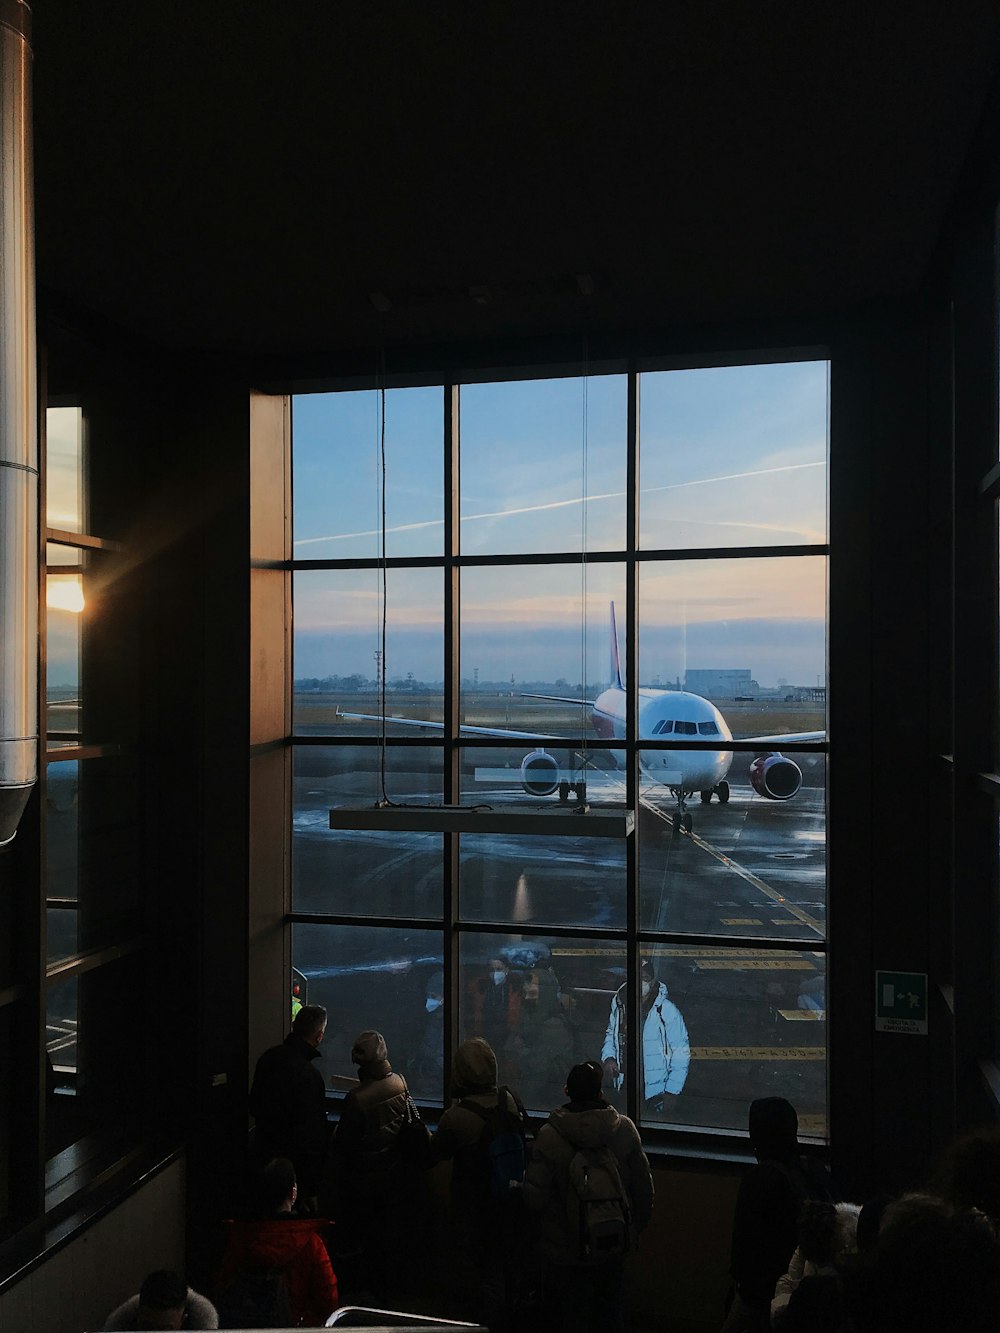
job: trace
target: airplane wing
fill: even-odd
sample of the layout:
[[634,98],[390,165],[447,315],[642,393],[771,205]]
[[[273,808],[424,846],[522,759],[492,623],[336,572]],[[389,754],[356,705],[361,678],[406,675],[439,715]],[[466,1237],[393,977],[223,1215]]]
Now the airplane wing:
[[[462,733],[495,737],[515,740],[562,742],[572,748],[573,740],[549,734],[461,724],[460,730]],[[353,720],[365,720],[379,723],[383,722],[440,732],[444,730],[444,724],[440,722],[406,718],[390,715],[383,716],[341,711],[338,707],[335,716]]]
[[747,743],[757,743],[770,745],[778,747],[783,743],[794,742],[825,742],[827,738],[825,731],[790,733],[768,736],[734,736],[734,740]]
[[521,693],[521,698],[540,700],[580,706],[593,707],[595,701],[587,699],[573,698],[543,694],[535,694]]

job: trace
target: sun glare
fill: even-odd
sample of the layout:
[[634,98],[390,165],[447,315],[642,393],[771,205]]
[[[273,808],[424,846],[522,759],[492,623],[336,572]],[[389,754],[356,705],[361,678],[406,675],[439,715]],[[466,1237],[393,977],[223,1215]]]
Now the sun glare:
[[82,613],[85,607],[85,602],[81,578],[77,575],[72,576],[49,576],[46,586],[46,603],[48,608],[76,613]]

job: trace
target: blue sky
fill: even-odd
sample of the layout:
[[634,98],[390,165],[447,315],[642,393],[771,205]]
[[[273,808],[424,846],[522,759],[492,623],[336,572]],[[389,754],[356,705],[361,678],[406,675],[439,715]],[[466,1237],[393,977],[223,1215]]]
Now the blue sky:
[[[827,364],[806,363],[646,373],[641,380],[640,546],[657,549],[823,543],[826,539]],[[464,386],[461,392],[461,538],[463,554],[624,548],[626,378],[607,376]],[[672,678],[687,667],[749,667],[764,685],[783,678],[808,684],[825,671],[825,561],[716,561],[645,567],[641,582],[640,678]],[[622,567],[591,565],[587,571],[586,653],[581,650],[583,584],[580,569],[512,567],[462,572],[463,675],[479,665],[482,678],[557,678],[607,681],[607,602],[625,603]],[[378,394],[367,392],[296,397],[294,407],[294,554],[298,558],[376,557],[379,553]],[[392,390],[386,394],[387,552],[391,555],[440,555],[443,540],[442,457],[443,402],[441,389]],[[380,618],[377,575],[321,573],[296,576],[296,675],[372,674]],[[413,571],[390,579],[388,674],[441,679],[442,585],[439,571]]]

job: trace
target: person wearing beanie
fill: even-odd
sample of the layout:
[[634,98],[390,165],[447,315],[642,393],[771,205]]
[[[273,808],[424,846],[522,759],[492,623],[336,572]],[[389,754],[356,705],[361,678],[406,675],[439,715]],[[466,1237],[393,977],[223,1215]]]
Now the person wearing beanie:
[[392,1070],[384,1037],[378,1031],[366,1030],[357,1036],[350,1056],[358,1071],[358,1083],[344,1098],[333,1143],[338,1182],[339,1207],[335,1214],[344,1237],[354,1242],[361,1250],[365,1284],[377,1293],[385,1289],[388,1215],[399,1194],[402,1162],[397,1141],[407,1110],[407,1083]]
[[[521,1193],[501,1215],[484,1190],[482,1146],[498,1128],[526,1139],[527,1118],[517,1094],[511,1088],[497,1086],[497,1060],[493,1048],[480,1036],[464,1041],[455,1052],[452,1068],[452,1103],[444,1112],[431,1142],[430,1163],[452,1161],[451,1191],[452,1255],[456,1261],[450,1272],[460,1300],[455,1315],[476,1317],[494,1332],[508,1328],[510,1302],[523,1260],[524,1230],[518,1214]],[[483,1113],[493,1113],[492,1123],[487,1123]]]
[[828,1178],[821,1176],[801,1160],[797,1141],[798,1121],[794,1107],[783,1097],[765,1097],[751,1103],[748,1118],[750,1143],[758,1162],[741,1180],[734,1216],[730,1268],[734,1286],[733,1300],[721,1333],[755,1333],[770,1329],[772,1301],[778,1280],[786,1273],[796,1248],[798,1219],[806,1199],[833,1201]]
[[539,1243],[566,1333],[616,1333],[623,1328],[625,1254],[594,1261],[582,1254],[580,1239],[570,1226],[568,1206],[571,1166],[579,1152],[593,1153],[596,1162],[604,1149],[612,1155],[623,1190],[632,1240],[647,1226],[653,1211],[653,1180],[635,1123],[608,1104],[603,1095],[604,1069],[596,1061],[575,1065],[566,1076],[565,1092],[569,1102],[553,1110],[538,1134],[532,1157],[525,1174],[524,1195],[528,1208],[539,1215]]

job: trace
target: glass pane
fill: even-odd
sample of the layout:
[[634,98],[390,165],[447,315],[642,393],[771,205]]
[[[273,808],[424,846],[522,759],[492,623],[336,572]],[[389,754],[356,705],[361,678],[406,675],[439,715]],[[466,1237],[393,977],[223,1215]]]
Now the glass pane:
[[[725,713],[753,713],[752,726],[731,728],[748,734],[822,730],[825,726],[826,661],[826,557],[687,561],[642,564],[640,571],[639,686],[695,693],[721,705]],[[662,712],[659,703],[648,716]],[[641,720],[640,734],[648,734]]]
[[825,361],[646,373],[640,379],[640,546],[649,549],[668,549],[825,543],[827,537],[828,365]]
[[303,1003],[325,1005],[329,1020],[322,1049],[321,1069],[333,1091],[347,1092],[358,1077],[349,1055],[359,1032],[374,1028],[386,1038],[389,1059],[395,1070],[405,1076],[415,1096],[441,1100],[443,1073],[443,1006],[429,1008],[426,1001],[443,998],[443,957],[441,932],[372,927],[299,924],[292,927],[293,966],[302,976]]
[[[665,987],[667,1002],[682,1013],[690,1048],[690,1066],[680,1094],[660,1093],[655,1080],[643,1089],[643,1125],[668,1123],[746,1131],[749,1102],[763,1096],[784,1096],[797,1108],[801,1134],[826,1137],[826,1057],[825,958],[822,954],[760,949],[701,948],[662,944],[643,948],[652,965],[655,982]],[[650,1049],[657,1019],[652,1009],[644,1022],[644,1047]]]
[[[11,1210],[10,1187],[12,1096],[14,1079],[5,1076],[0,1082],[0,1222],[6,1219]],[[11,1044],[12,1006],[0,1007],[0,1067],[8,1071],[13,1068]]]
[[83,568],[87,552],[78,548],[63,545],[49,541],[46,545],[46,562],[47,566],[70,568]]
[[580,735],[590,728],[593,705],[601,691],[613,686],[611,604],[624,608],[625,574],[621,564],[604,564],[587,566],[491,567],[463,569],[461,584],[461,703],[463,724],[533,735]]
[[77,737],[80,731],[81,697],[81,639],[84,604],[83,575],[79,572],[46,575],[47,628],[46,633],[46,694],[48,731]]
[[51,987],[48,992],[46,1020],[46,1057],[48,1066],[46,1096],[46,1150],[48,1158],[54,1156],[87,1132],[84,1116],[84,1103],[78,1087],[78,1043],[79,979],[74,977]]
[[74,1141],[99,1127],[125,1136],[134,1130],[141,1116],[146,1091],[141,1060],[123,1058],[123,1052],[140,1052],[148,1019],[141,1005],[127,1003],[131,997],[142,995],[150,961],[143,951],[101,965],[80,976],[54,982],[49,988],[47,1002],[47,1053],[50,1067],[48,1095],[48,1152],[50,1157]]
[[[460,842],[460,913],[465,920],[508,921],[515,923],[624,928],[626,912],[626,854],[624,840],[581,836],[565,837],[540,829],[537,834],[462,835]],[[612,759],[607,752],[582,753],[552,747],[532,750],[522,746],[517,749],[464,749],[461,762],[462,803],[512,813],[548,810],[553,815],[580,802],[579,783],[585,784],[585,797],[592,810],[621,810],[625,801],[623,776],[608,769]],[[573,783],[566,802],[560,799],[559,783]]]
[[[375,805],[381,797],[382,783],[379,747],[343,746],[297,747],[294,752],[293,871],[293,910],[374,916],[438,917],[442,910],[443,836],[439,834],[329,829],[330,807]],[[395,803],[440,804],[443,797],[443,761],[441,749],[420,746],[385,750],[385,790]]]
[[534,936],[478,934],[462,936],[460,950],[460,1031],[463,1039],[479,1035],[488,1041],[497,1055],[500,1081],[514,1086],[530,1110],[547,1111],[564,1102],[565,1077],[575,1062],[601,1058],[608,1025],[609,1004],[625,978],[626,949],[593,937],[569,941]]
[[77,900],[79,887],[79,773],[80,765],[76,760],[48,763],[45,771],[46,853],[47,897]]
[[627,380],[625,376],[596,377],[472,385],[461,387],[461,549],[463,554],[568,552],[625,548],[625,495],[627,415]]
[[77,407],[49,407],[46,413],[46,522],[49,527],[70,532],[85,532],[84,491],[84,425],[82,408]]
[[[693,830],[681,834],[677,797],[657,782],[643,781],[638,820],[641,923],[643,929],[700,934],[779,938],[824,938],[826,929],[826,794],[825,755],[800,752],[775,756],[764,774],[753,753],[720,752],[728,765],[726,800],[720,801],[716,791],[707,802],[697,794],[685,804]],[[680,752],[681,762],[715,760],[716,753]],[[797,782],[798,788],[790,799],[771,799],[765,793],[772,789],[790,790]],[[669,764],[677,763],[677,752],[656,751],[655,758]]]
[[140,785],[136,780],[135,760],[124,756],[48,763],[45,776],[46,833],[46,896],[79,906],[53,907],[48,912],[48,958],[50,962],[73,955],[82,950],[106,945],[139,928],[140,849],[139,844]]
[[[378,734],[380,727],[380,682],[385,672],[386,716],[438,723],[427,736],[438,736],[443,715],[443,574],[435,569],[388,570],[385,660],[382,656],[382,573],[378,570],[350,571],[301,571],[294,575],[295,655],[294,730],[299,734]],[[421,727],[401,724],[388,727],[391,734],[418,735]]]
[[[377,558],[381,553],[381,527],[380,397],[376,390],[295,396],[293,407],[294,521],[293,555],[297,559]],[[385,499],[386,555],[393,556],[441,555],[443,551],[443,388],[390,389],[385,396]]]

